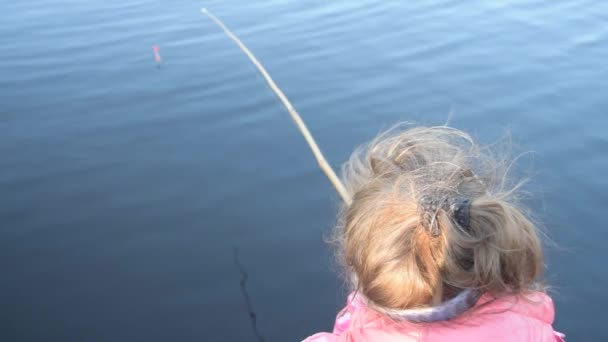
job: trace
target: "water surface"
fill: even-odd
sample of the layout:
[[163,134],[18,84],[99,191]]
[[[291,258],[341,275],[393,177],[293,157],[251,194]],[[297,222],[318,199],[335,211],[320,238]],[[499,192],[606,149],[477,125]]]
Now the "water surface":
[[[329,248],[322,240],[331,230],[339,200],[281,105],[243,53],[198,11],[203,4],[224,20],[260,58],[307,122],[330,162],[336,167],[347,159],[352,149],[398,121],[406,120],[427,125],[443,124],[452,110],[452,126],[467,130],[488,144],[510,130],[518,151],[535,151],[523,164],[536,174],[528,189],[535,195],[528,201],[559,248],[549,248],[547,276],[557,307],[556,327],[574,340],[604,341],[608,336],[603,326],[608,275],[603,266],[608,232],[600,215],[608,210],[608,133],[608,63],[608,4],[598,1],[515,1],[507,3],[472,1],[383,2],[363,1],[211,1],[207,2],[118,0],[3,1],[4,18],[0,23],[0,261],[4,274],[0,283],[1,341],[255,341],[239,285],[241,275],[232,258],[235,246],[249,275],[247,284],[261,332],[268,341],[296,341],[319,330],[328,330],[345,298]],[[158,44],[164,62],[159,69],[155,64],[151,46]]]

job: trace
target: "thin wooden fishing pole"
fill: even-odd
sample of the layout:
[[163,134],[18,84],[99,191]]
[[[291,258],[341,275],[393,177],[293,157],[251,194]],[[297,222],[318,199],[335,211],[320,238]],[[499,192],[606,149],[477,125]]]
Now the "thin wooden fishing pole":
[[247,47],[242,43],[240,39],[225,26],[223,22],[204,8],[200,10],[216,24],[229,36],[248,57],[257,68],[267,82],[269,86],[279,98],[287,110],[308,144],[314,155],[319,165],[344,201],[347,205],[351,205],[351,198],[348,192],[323,155],[313,137],[302,119],[288,99],[271,77],[264,67]]

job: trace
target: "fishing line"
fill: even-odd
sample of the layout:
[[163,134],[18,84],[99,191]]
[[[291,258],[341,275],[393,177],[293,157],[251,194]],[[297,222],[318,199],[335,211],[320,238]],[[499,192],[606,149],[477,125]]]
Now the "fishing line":
[[256,336],[257,340],[261,342],[265,342],[265,340],[259,331],[257,325],[257,316],[253,307],[246,285],[248,275],[244,267],[240,261],[238,252],[238,248],[234,247],[233,254],[235,263],[241,275],[240,285],[242,294],[245,299],[246,304],[248,313],[252,326],[253,331]]

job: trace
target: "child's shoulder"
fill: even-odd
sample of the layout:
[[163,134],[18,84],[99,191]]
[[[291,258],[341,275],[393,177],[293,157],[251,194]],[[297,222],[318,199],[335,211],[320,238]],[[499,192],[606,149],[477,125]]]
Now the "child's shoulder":
[[350,295],[346,307],[339,313],[332,333],[318,333],[304,340],[308,342],[369,341],[442,341],[446,340],[455,341],[475,341],[482,340],[505,341],[560,341],[560,335],[554,332],[552,326],[554,315],[553,302],[549,296],[539,291],[522,296],[507,296],[496,299],[489,296],[483,296],[472,311],[460,318],[450,322],[442,322],[426,324],[416,324],[404,321],[397,322],[383,316],[367,307],[361,297]]
[[426,341],[441,341],[447,338],[454,341],[466,340],[471,341],[483,340],[502,341],[561,341],[562,335],[554,331],[552,326],[555,314],[553,301],[547,294],[540,292],[534,292],[523,295],[513,296],[494,298],[485,294],[471,312],[449,324],[434,324],[429,327]]
[[515,296],[494,297],[487,295],[482,296],[473,311],[474,316],[484,319],[487,316],[502,314],[515,317],[530,318],[546,324],[553,324],[555,313],[553,301],[550,296],[543,292],[535,292],[537,291]]

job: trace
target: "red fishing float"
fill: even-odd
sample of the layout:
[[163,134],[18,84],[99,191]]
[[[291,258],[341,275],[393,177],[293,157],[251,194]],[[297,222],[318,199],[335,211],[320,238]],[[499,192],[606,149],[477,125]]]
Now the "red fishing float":
[[154,44],[153,49],[155,55],[155,59],[158,64],[162,63],[161,62],[161,57],[159,52],[159,48],[156,44],[155,46]]

